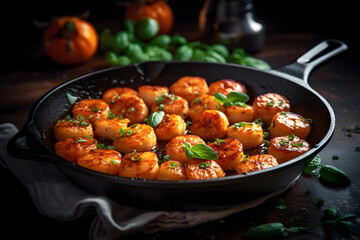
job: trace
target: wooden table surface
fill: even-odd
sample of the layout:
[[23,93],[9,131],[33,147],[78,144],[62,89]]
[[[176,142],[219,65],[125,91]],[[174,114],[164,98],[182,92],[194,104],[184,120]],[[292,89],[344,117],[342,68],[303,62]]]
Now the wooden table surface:
[[[340,168],[350,176],[352,183],[345,187],[335,187],[327,185],[314,176],[301,176],[292,188],[280,195],[270,199],[260,206],[225,218],[218,221],[211,222],[188,229],[157,233],[150,235],[139,233],[129,236],[124,239],[173,239],[242,239],[242,234],[251,226],[271,222],[281,222],[288,226],[310,226],[319,223],[323,214],[323,210],[332,206],[338,206],[343,213],[360,215],[360,152],[354,149],[360,146],[360,134],[352,134],[351,138],[345,131],[360,124],[359,94],[360,86],[360,65],[356,55],[356,49],[351,44],[349,49],[346,53],[314,72],[311,76],[309,82],[312,87],[327,99],[334,109],[336,116],[336,128],[333,137],[328,145],[319,154],[324,164],[329,164]],[[23,64],[17,68],[3,69],[0,78],[0,123],[10,122],[21,128],[24,124],[31,107],[41,96],[54,87],[75,77],[91,72],[108,67],[101,52],[84,65],[68,67],[56,65],[48,60],[43,54],[40,44],[35,44],[29,50],[34,57],[33,61]],[[87,239],[90,225],[94,216],[90,215],[73,221],[61,222],[44,217],[37,211],[32,202],[27,191],[10,171],[0,168],[0,186],[2,190],[1,205],[2,218],[6,222],[2,226],[2,235],[11,234],[12,238],[16,239],[33,237],[37,239],[63,239],[71,236],[71,238]],[[253,56],[264,59],[274,68],[290,63],[323,39],[323,35],[304,32],[270,31],[267,35],[267,40],[262,50]],[[335,232],[328,231],[321,226],[306,233],[291,236],[286,239],[338,239],[342,236]],[[191,36],[191,27],[184,25],[177,25],[179,32],[196,39],[196,34]],[[288,208],[282,210],[276,208],[280,199],[284,201]],[[316,206],[318,199],[324,199],[324,206]],[[360,236],[350,235],[346,239],[356,239]],[[339,160],[332,160],[333,155],[339,156]],[[359,218],[355,223],[360,230]]]

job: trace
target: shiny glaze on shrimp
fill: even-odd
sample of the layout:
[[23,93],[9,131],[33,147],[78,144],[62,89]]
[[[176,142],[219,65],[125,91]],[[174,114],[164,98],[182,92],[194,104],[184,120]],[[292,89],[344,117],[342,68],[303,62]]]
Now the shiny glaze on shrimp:
[[270,125],[270,131],[271,137],[284,136],[294,134],[300,138],[305,139],[308,135],[310,133],[311,127],[308,119],[306,119],[300,115],[290,112],[278,112],[273,118]]
[[217,110],[223,112],[225,112],[225,109],[222,104],[218,103],[216,99],[213,95],[203,95],[203,96],[196,98],[191,102],[188,115],[191,119],[193,119],[199,114],[206,110]]
[[104,101],[100,99],[84,99],[75,104],[72,109],[73,116],[77,119],[79,115],[87,119],[93,124],[94,124],[95,120],[98,119],[103,118],[107,118],[110,109],[108,104]]
[[146,118],[148,116],[149,112],[148,108],[145,103],[140,97],[133,95],[126,94],[122,94],[111,106],[111,112],[116,115],[120,115],[124,118],[128,118],[130,121],[129,125],[130,124],[139,123],[143,122]]
[[60,141],[58,141],[55,145],[55,151],[57,155],[71,162],[76,163],[79,157],[93,149],[97,149],[97,140],[92,138],[80,137],[76,137],[72,138],[68,138],[64,140]]
[[109,140],[113,140],[119,133],[120,129],[125,128],[127,128],[128,124],[131,121],[128,119],[119,119],[115,117],[116,118],[110,119],[97,119],[94,124],[95,131],[95,135],[97,138],[101,138]]
[[270,140],[270,144],[268,148],[268,153],[274,156],[277,160],[279,164],[287,161],[297,157],[301,155],[310,150],[310,144],[304,140],[294,135],[290,135],[288,136],[282,136],[273,138]]
[[243,106],[239,106],[233,105],[235,106],[229,106],[225,108],[225,115],[226,115],[228,119],[230,124],[234,124],[240,122],[250,122],[254,121],[254,110],[253,106],[249,105]]
[[157,176],[157,180],[184,180],[187,178],[186,177],[183,164],[181,162],[173,160],[168,160],[160,165],[160,167],[159,172]]
[[209,95],[211,95],[215,93],[221,93],[227,96],[230,92],[240,92],[247,93],[247,91],[245,86],[243,83],[237,82],[231,79],[223,79],[214,82],[209,85]]
[[224,138],[226,139],[218,139],[216,140],[212,143],[208,145],[210,147],[217,153],[218,157],[215,161],[220,164],[220,165],[224,171],[232,171],[235,169],[236,165],[240,163],[244,158],[243,147],[241,143],[241,142],[236,139],[228,138]]
[[189,102],[193,101],[196,98],[203,95],[208,94],[209,89],[206,81],[204,78],[195,76],[185,76],[180,78],[174,83],[170,86],[170,92],[176,94],[174,95],[180,96],[184,98]]
[[205,111],[198,115],[193,119],[191,127],[190,126],[191,133],[199,136],[204,139],[208,140],[218,138],[222,138],[226,135],[226,131],[229,124],[228,120],[225,114],[219,111],[215,110],[205,110]]
[[163,111],[167,114],[175,114],[179,115],[184,119],[187,117],[189,109],[189,105],[187,100],[179,96],[172,94],[164,94],[156,97],[156,103],[151,106],[151,112]]
[[188,180],[194,180],[207,179],[223,177],[225,176],[225,173],[221,167],[216,161],[212,160],[199,160],[195,159],[197,160],[192,160],[186,163],[184,167],[185,174]]
[[170,141],[173,137],[184,135],[186,130],[186,124],[182,117],[180,115],[172,114],[165,114],[162,120],[159,125],[157,125],[154,129],[157,139],[163,141]]
[[111,105],[113,103],[117,100],[118,100],[121,95],[124,94],[128,94],[137,96],[138,94],[138,92],[133,89],[126,87],[114,87],[116,88],[111,88],[105,91],[102,96],[102,99],[106,102]]
[[156,179],[158,175],[159,169],[158,158],[156,154],[149,151],[141,152],[134,151],[126,154],[121,161],[119,169],[119,176],[130,178]]
[[279,164],[278,163],[275,157],[271,155],[267,154],[263,154],[261,155],[257,155],[249,156],[246,160],[242,161],[236,166],[236,170],[238,174],[250,173],[251,172],[258,171],[264,169],[270,168],[275,166]]
[[121,151],[119,152],[127,153],[131,152],[135,150],[139,152],[145,151],[149,150],[155,146],[157,142],[157,139],[154,131],[152,127],[148,125],[144,124],[134,124],[126,128],[122,128],[119,132],[119,135],[114,139],[113,144],[116,150]]
[[267,94],[260,95],[256,97],[253,103],[255,118],[261,118],[263,122],[267,123],[271,121],[273,117],[276,113],[285,111],[290,111],[290,104],[289,100],[285,97],[279,94],[275,93],[265,93]]
[[175,137],[167,144],[165,148],[166,154],[170,156],[170,159],[175,160],[176,160],[183,163],[188,161],[190,160],[186,157],[185,152],[186,151],[183,147],[187,141],[189,143],[193,146],[200,143],[205,145],[205,143],[199,136],[195,135],[182,135],[184,136],[179,136]]
[[121,161],[121,154],[115,150],[109,149],[93,149],[88,152],[80,156],[77,161],[77,164],[81,166],[95,171],[112,175],[118,175],[120,163]]
[[68,116],[64,119],[60,120],[55,124],[54,129],[55,138],[58,142],[59,141],[69,138],[76,137],[83,137],[87,136],[92,137],[94,136],[94,133],[92,125],[86,120],[80,121],[76,119],[75,119]]
[[138,92],[139,92],[138,96],[143,99],[146,104],[149,108],[156,102],[156,97],[164,94],[168,94],[169,92],[169,88],[165,86],[155,86],[147,85],[143,85],[138,88]]
[[230,126],[227,129],[227,136],[233,138],[238,139],[242,144],[245,150],[246,149],[252,148],[254,147],[258,147],[264,142],[263,131],[261,125],[253,123],[244,122],[240,122]]

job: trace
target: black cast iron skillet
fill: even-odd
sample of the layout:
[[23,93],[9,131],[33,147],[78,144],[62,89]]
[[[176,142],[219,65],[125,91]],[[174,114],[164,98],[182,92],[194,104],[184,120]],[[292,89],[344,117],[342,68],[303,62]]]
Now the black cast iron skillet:
[[[313,157],[329,142],[335,127],[335,115],[329,103],[318,93],[308,85],[307,80],[311,70],[348,48],[345,44],[336,40],[326,40],[319,44],[292,63],[276,70],[263,71],[237,65],[195,62],[146,62],[124,67],[109,68],[82,76],[69,81],[57,87],[46,94],[33,106],[26,124],[11,140],[8,145],[8,151],[12,156],[39,161],[45,161],[53,164],[75,184],[93,194],[104,195],[118,202],[140,208],[168,210],[193,210],[222,208],[254,199],[273,192],[286,186],[300,175],[308,162]],[[217,179],[186,181],[166,181],[131,179],[107,175],[86,169],[75,165],[56,156],[53,149],[54,143],[53,128],[58,119],[62,118],[70,112],[72,105],[67,101],[66,92],[83,99],[88,98],[99,98],[106,89],[116,86],[131,87],[135,89],[139,86],[146,84],[170,86],[173,82],[185,75],[200,76],[205,78],[209,84],[217,80],[228,78],[242,82],[246,85],[251,102],[258,95],[270,92],[278,93],[287,97],[291,103],[291,111],[313,120],[312,130],[308,140],[312,147],[310,151],[301,156],[273,168],[244,175],[235,175]]]

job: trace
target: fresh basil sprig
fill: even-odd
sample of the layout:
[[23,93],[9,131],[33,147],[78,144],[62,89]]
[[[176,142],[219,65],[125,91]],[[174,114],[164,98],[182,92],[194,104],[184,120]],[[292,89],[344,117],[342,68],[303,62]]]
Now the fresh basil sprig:
[[185,153],[186,157],[189,159],[196,158],[208,160],[215,160],[219,157],[218,156],[214,150],[210,147],[204,144],[195,144],[193,147],[189,142],[185,142],[185,144],[181,146],[186,150]]
[[[319,177],[329,183],[335,184],[338,185],[347,185],[351,183],[351,180],[349,176],[343,171],[333,166],[329,165],[322,165],[320,156],[317,155],[309,162],[307,166],[303,172],[304,174],[308,174],[310,173],[315,175],[319,175]],[[317,169],[319,166],[321,170],[317,171]]]
[[245,232],[244,237],[247,239],[277,239],[285,237],[289,235],[289,233],[298,233],[303,231],[307,231],[317,227],[321,225],[327,225],[331,226],[335,229],[345,229],[347,233],[351,233],[358,234],[358,230],[352,222],[352,220],[357,219],[356,215],[351,214],[341,215],[340,209],[334,206],[324,210],[324,221],[320,222],[320,223],[313,226],[307,227],[297,227],[285,228],[283,224],[279,222],[268,223],[257,226],[252,228]]
[[153,112],[153,113],[149,115],[146,121],[146,125],[147,124],[154,128],[158,125],[159,125],[163,118],[165,114],[165,112],[163,111],[156,111],[158,112]]
[[218,103],[222,103],[225,107],[236,105],[245,106],[247,105],[245,103],[249,100],[249,96],[247,94],[240,92],[230,92],[227,96],[221,93],[215,93],[213,94],[215,98]]

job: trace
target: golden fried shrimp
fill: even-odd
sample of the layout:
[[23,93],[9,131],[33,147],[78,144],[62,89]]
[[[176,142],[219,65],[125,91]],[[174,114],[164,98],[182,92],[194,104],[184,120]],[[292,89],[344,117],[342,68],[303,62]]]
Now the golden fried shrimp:
[[224,139],[217,139],[212,143],[207,146],[211,147],[217,154],[219,159],[214,160],[221,166],[224,171],[231,171],[235,170],[236,165],[238,164],[244,159],[243,146],[239,140],[230,138],[226,138]]
[[184,171],[184,167],[182,163],[181,162],[172,160],[168,160],[160,165],[160,167],[159,172],[157,176],[157,180],[185,180],[186,178],[185,172]]
[[163,141],[170,141],[173,137],[184,135],[186,130],[186,124],[182,117],[180,115],[172,114],[165,114],[162,120],[159,125],[157,125],[154,129],[157,139]]
[[226,115],[228,119],[230,124],[234,124],[240,122],[250,122],[254,121],[254,110],[253,106],[249,105],[243,106],[239,106],[233,105],[235,106],[229,106],[225,108],[225,115]]
[[158,156],[154,153],[149,151],[141,152],[133,151],[125,155],[121,161],[119,169],[119,176],[130,178],[156,179],[159,171]]
[[228,137],[238,139],[243,145],[244,149],[250,149],[248,148],[258,147],[264,142],[263,131],[261,125],[254,123],[242,122],[229,126],[227,129],[227,135]]
[[94,123],[96,119],[105,118],[107,118],[110,109],[108,104],[104,101],[100,99],[86,99],[80,101],[73,106],[72,111],[74,117],[77,118],[79,117],[77,116],[81,116],[89,120],[92,124]]
[[270,125],[270,131],[271,137],[284,136],[294,134],[299,137],[299,138],[304,139],[307,137],[310,132],[311,128],[310,123],[309,123],[311,120],[305,118],[295,113],[289,112],[278,112],[273,118]]
[[147,85],[143,85],[138,88],[138,92],[139,92],[138,96],[143,99],[146,104],[149,108],[154,104],[155,104],[156,100],[155,100],[157,96],[160,96],[164,94],[168,94],[169,92],[169,88],[165,86],[155,86]]
[[184,119],[187,117],[189,109],[188,101],[185,99],[179,96],[177,96],[173,94],[162,94],[164,95],[157,96],[156,99],[156,103],[151,106],[151,112],[164,111],[166,115],[167,114],[175,114],[179,115]]
[[217,110],[223,112],[225,112],[225,109],[222,104],[218,103],[213,95],[203,95],[203,96],[196,98],[191,102],[188,115],[191,119],[193,119],[199,114],[206,110]]
[[270,140],[270,144],[268,150],[268,154],[273,155],[277,160],[279,164],[287,161],[297,157],[301,155],[310,150],[310,144],[307,142],[294,135],[290,135],[288,136],[282,136],[273,138]]
[[94,149],[80,156],[77,161],[77,164],[81,166],[95,171],[112,175],[118,175],[120,163],[121,161],[121,154],[115,150],[109,149]]
[[188,162],[187,162],[184,167],[185,174],[188,180],[195,180],[206,179],[224,177],[225,173],[221,167],[216,161],[212,160],[192,160]]
[[143,100],[139,97],[134,95],[126,94],[122,94],[111,106],[111,112],[116,115],[120,115],[124,118],[128,118],[130,120],[130,124],[138,123],[142,123],[146,118],[148,116],[149,112],[148,108]]
[[71,162],[76,163],[78,158],[82,155],[88,152],[93,149],[97,149],[97,140],[92,138],[80,137],[75,137],[73,138],[68,138],[64,140],[60,141],[55,144],[55,151],[57,155]]
[[94,136],[94,132],[91,124],[86,120],[80,121],[76,119],[72,118],[71,119],[69,115],[64,119],[60,120],[55,124],[54,129],[55,138],[58,142],[59,141],[69,138],[76,137],[92,137]]
[[275,93],[265,93],[267,94],[260,95],[256,97],[253,103],[255,118],[261,118],[264,123],[270,123],[273,117],[276,113],[286,111],[290,111],[290,104],[289,100],[285,97],[279,94]]
[[193,101],[196,98],[200,96],[208,94],[209,89],[207,83],[205,79],[201,77],[191,76],[185,76],[180,78],[174,83],[170,86],[170,92],[176,94],[174,95],[180,96],[184,98],[189,102]]
[[127,128],[128,124],[131,121],[128,119],[122,119],[114,118],[112,119],[97,119],[94,124],[95,131],[95,135],[97,138],[101,138],[109,140],[113,140],[119,133],[120,129],[125,128]]
[[199,136],[204,139],[209,140],[217,138],[222,138],[226,135],[226,131],[229,124],[228,120],[225,114],[219,111],[215,110],[205,110],[205,111],[195,117],[193,120],[191,127],[190,126],[191,133]]
[[119,135],[114,139],[113,144],[116,150],[121,151],[119,152],[127,153],[131,152],[135,150],[139,152],[150,150],[152,148],[156,145],[157,141],[155,133],[152,127],[148,125],[144,124],[134,124],[126,128],[122,128],[119,132]]
[[186,142],[190,143],[193,147],[196,144],[205,144],[205,143],[199,136],[193,135],[185,135],[181,136],[178,136],[169,141],[165,148],[166,154],[170,156],[170,159],[178,161],[183,163],[188,161],[190,160],[186,157],[185,152],[186,150],[181,146],[184,146]]
[[242,161],[236,166],[236,170],[238,174],[250,173],[251,172],[258,171],[264,169],[270,168],[275,166],[279,164],[278,163],[275,157],[271,155],[267,154],[263,154],[261,155],[256,155],[250,156],[246,159]]
[[138,92],[133,89],[126,87],[114,87],[116,88],[111,88],[105,91],[102,96],[102,99],[109,104],[111,104],[118,100],[121,95],[124,94],[128,94],[137,96],[138,94]]
[[209,95],[213,95],[215,93],[221,93],[227,96],[230,92],[240,92],[247,93],[247,91],[245,86],[243,83],[237,82],[231,79],[223,79],[214,82],[209,85]]

